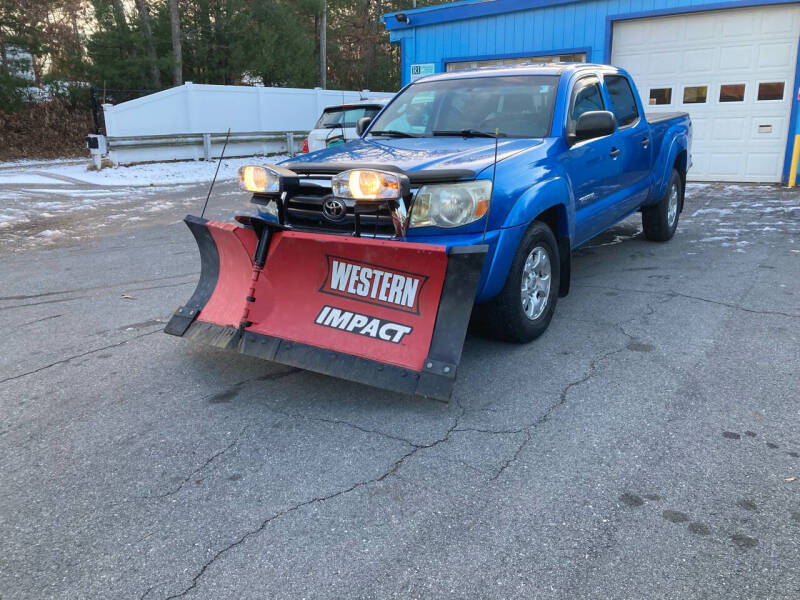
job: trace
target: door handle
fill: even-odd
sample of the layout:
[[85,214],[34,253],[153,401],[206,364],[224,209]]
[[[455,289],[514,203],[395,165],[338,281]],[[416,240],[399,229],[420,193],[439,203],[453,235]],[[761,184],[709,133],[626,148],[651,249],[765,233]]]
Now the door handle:
[[641,145],[645,148],[649,145],[650,141],[650,139],[649,138],[645,138],[641,141]]
[[610,153],[610,155],[612,158],[616,158],[621,152],[622,151],[618,148],[613,148]]

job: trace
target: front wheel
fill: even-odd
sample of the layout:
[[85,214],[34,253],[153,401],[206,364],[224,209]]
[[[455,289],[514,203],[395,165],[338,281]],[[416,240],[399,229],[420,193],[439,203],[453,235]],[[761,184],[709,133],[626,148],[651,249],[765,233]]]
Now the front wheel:
[[556,239],[549,227],[542,222],[534,222],[523,237],[511,266],[505,285],[498,296],[480,307],[484,330],[492,336],[503,340],[523,343],[532,341],[545,332],[552,318],[558,297],[560,274],[560,261]]
[[677,228],[683,192],[682,180],[677,170],[673,170],[665,194],[657,204],[642,207],[642,219],[644,234],[647,239],[653,241],[668,241],[673,237]]

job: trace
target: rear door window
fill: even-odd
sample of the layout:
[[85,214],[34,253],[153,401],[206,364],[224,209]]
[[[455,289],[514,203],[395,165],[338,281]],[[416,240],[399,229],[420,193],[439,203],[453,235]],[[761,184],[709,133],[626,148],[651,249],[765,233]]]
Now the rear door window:
[[626,77],[618,75],[609,75],[604,78],[611,102],[611,109],[617,122],[618,127],[622,128],[633,124],[638,120],[639,116],[637,105],[632,89]]
[[350,107],[334,107],[325,109],[322,115],[315,126],[316,129],[345,127],[348,128],[354,128],[358,120],[363,117],[368,117],[372,118],[383,108],[379,105],[361,105]]

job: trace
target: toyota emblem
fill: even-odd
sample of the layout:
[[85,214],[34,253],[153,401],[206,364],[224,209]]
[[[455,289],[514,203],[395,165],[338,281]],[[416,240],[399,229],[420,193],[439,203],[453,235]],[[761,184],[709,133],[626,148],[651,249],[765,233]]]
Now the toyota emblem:
[[322,207],[323,216],[332,221],[338,221],[343,219],[346,215],[346,204],[337,198],[333,197],[325,200]]

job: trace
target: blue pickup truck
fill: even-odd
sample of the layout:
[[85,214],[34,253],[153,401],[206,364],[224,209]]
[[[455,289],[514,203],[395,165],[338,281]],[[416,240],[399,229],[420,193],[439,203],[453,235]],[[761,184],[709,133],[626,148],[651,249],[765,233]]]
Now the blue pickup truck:
[[[396,168],[409,176],[411,187],[410,222],[404,240],[452,246],[486,243],[490,245],[476,296],[477,314],[487,325],[486,330],[503,340],[527,342],[542,334],[551,320],[558,298],[569,291],[571,251],[638,210],[641,214],[645,238],[665,242],[673,237],[683,205],[686,174],[691,162],[691,122],[687,113],[646,113],[630,76],[622,69],[600,64],[554,64],[447,73],[422,78],[404,88],[374,119],[360,122],[361,138],[340,147],[318,151],[281,164],[300,174],[329,176],[355,167]],[[329,184],[324,179],[307,182],[309,189],[288,199],[288,221],[319,231],[351,231],[353,226],[353,207],[328,198]],[[393,235],[389,215],[379,216],[364,228],[379,235]]]
[[667,242],[674,234],[683,205],[686,174],[690,164],[691,123],[687,114],[646,115],[631,78],[621,69],[593,64],[555,64],[450,73],[423,78],[402,89],[375,117],[358,121],[358,139],[273,165],[247,165],[238,172],[242,188],[250,192],[257,211],[236,217],[238,225],[189,216],[185,220],[197,241],[201,256],[201,278],[193,297],[175,313],[164,331],[257,357],[397,391],[447,399],[452,392],[469,319],[482,323],[484,330],[506,341],[529,342],[545,332],[560,297],[569,291],[572,250],[636,211],[641,211],[645,238]]

